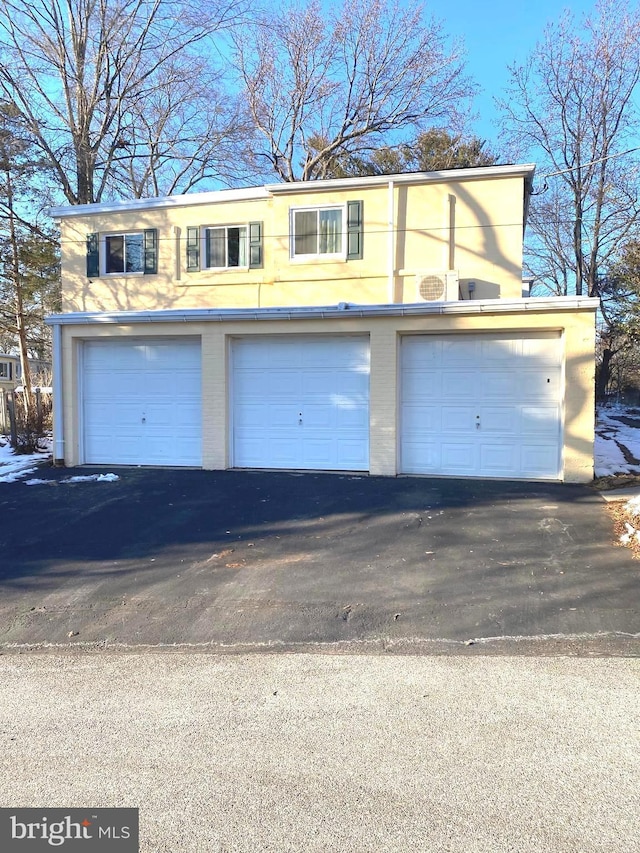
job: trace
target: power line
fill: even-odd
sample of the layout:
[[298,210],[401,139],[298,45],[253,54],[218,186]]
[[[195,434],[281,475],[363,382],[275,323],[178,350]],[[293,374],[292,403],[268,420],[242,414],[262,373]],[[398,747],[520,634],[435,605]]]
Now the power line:
[[586,163],[582,163],[572,167],[543,175],[542,179],[544,182],[542,189],[536,192],[530,193],[533,195],[539,195],[545,192],[548,188],[546,181],[547,178],[554,177],[569,173],[574,172],[578,169],[585,168],[619,157],[635,152],[640,150],[640,146],[639,146],[614,154],[608,155],[604,157],[590,161]]

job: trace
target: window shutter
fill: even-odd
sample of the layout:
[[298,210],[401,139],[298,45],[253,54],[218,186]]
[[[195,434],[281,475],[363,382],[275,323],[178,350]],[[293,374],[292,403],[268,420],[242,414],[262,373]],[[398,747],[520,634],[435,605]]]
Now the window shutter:
[[253,222],[249,224],[249,268],[259,268],[263,266],[263,227],[262,222]]
[[186,245],[187,265],[187,272],[194,272],[200,270],[200,231],[199,227],[187,227],[187,241]]
[[349,201],[347,204],[347,260],[363,259],[363,201]]
[[99,237],[98,233],[93,233],[88,235],[87,234],[86,247],[86,274],[88,278],[94,278],[99,277]]
[[156,274],[158,262],[158,244],[157,229],[146,229],[144,232],[144,274]]

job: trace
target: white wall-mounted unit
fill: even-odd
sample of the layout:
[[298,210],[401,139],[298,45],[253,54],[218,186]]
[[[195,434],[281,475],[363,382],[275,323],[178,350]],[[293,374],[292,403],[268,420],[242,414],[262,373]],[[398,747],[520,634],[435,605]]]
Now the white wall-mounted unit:
[[425,271],[416,272],[416,298],[418,302],[442,302],[459,301],[459,280],[457,271]]

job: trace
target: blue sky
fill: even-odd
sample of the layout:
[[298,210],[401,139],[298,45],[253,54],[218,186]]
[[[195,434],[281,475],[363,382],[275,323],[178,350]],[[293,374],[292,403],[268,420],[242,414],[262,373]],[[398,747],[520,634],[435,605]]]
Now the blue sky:
[[553,0],[538,0],[532,3],[521,0],[494,0],[484,4],[474,0],[425,0],[426,9],[443,22],[445,29],[451,37],[462,37],[467,51],[467,69],[469,74],[483,90],[476,100],[475,109],[480,115],[473,125],[473,132],[490,143],[498,138],[498,131],[492,122],[497,116],[492,97],[501,96],[508,81],[507,66],[515,61],[523,61],[533,49],[548,22],[557,20],[565,9],[571,9],[578,17],[594,9],[594,2],[561,2]]

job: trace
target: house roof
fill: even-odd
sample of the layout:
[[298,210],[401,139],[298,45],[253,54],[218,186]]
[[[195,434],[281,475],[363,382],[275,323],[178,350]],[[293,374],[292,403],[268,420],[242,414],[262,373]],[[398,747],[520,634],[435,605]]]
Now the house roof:
[[44,320],[50,325],[102,324],[180,322],[213,322],[258,321],[379,317],[397,317],[442,314],[465,314],[469,315],[507,313],[578,311],[596,311],[599,305],[598,298],[569,296],[565,297],[532,297],[517,299],[468,300],[442,303],[367,305],[348,303],[330,306],[312,306],[249,308],[206,308],[97,312],[73,312],[49,316]]
[[233,189],[150,198],[115,201],[92,204],[54,207],[49,210],[51,216],[58,219],[102,213],[112,213],[141,210],[246,201],[261,201],[277,195],[305,192],[312,193],[335,190],[355,189],[393,184],[400,185],[461,182],[514,177],[522,177],[525,182],[525,201],[530,194],[536,164],[521,164],[444,170],[428,172],[414,172],[389,175],[354,177],[301,182],[290,182],[238,189]]

